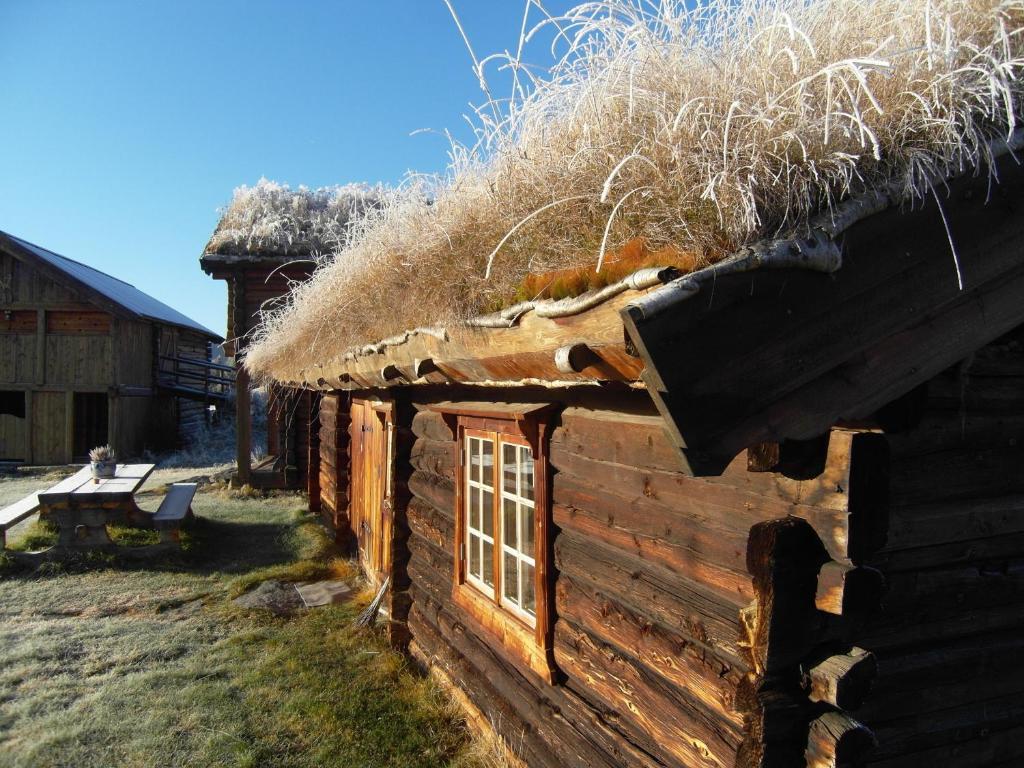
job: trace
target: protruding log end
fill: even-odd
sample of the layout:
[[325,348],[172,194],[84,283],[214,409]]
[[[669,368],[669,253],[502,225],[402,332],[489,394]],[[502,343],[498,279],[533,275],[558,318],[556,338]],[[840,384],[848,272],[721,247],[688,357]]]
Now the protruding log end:
[[432,358],[426,358],[422,359],[414,359],[414,373],[416,378],[423,378],[433,373],[437,373],[439,370]]
[[394,364],[389,364],[382,367],[380,375],[387,382],[401,382],[406,381],[407,378],[403,372]]
[[875,569],[831,561],[823,565],[818,575],[815,602],[817,608],[825,612],[849,618],[858,618],[878,607],[884,588],[884,579],[881,573]]
[[828,703],[839,709],[850,711],[856,709],[863,703],[878,673],[877,660],[873,654],[863,649],[854,647],[846,654],[834,655],[810,668],[806,674],[810,701]]
[[597,355],[584,343],[575,343],[558,348],[555,353],[555,363],[558,370],[564,373],[578,373],[598,360]]
[[813,721],[810,726],[805,758],[807,768],[856,768],[864,763],[868,755],[877,745],[877,740],[872,731],[862,724],[841,712],[827,712]]

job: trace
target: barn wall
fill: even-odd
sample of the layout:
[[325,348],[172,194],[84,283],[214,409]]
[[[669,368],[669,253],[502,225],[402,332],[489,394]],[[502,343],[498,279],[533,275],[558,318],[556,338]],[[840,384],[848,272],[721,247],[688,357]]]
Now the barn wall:
[[[748,649],[740,613],[757,600],[745,559],[752,525],[800,514],[837,549],[846,540],[848,498],[835,479],[849,473],[849,452],[831,451],[823,475],[808,481],[791,480],[772,473],[748,473],[744,455],[721,478],[693,479],[680,473],[678,460],[645,394],[623,391],[613,399],[577,391],[559,391],[561,413],[550,440],[555,576],[554,652],[560,676],[554,686],[544,682],[453,602],[456,444],[444,418],[416,400],[408,507],[408,629],[410,651],[427,664],[439,664],[532,766],[733,765],[749,747],[749,703],[761,679]],[[493,399],[524,399],[521,392],[488,395]]]
[[1020,765],[1024,760],[1024,670],[1019,661],[1024,651],[1024,327],[984,349],[928,383],[922,421],[912,430],[888,436],[892,452],[891,503],[886,546],[869,562],[883,572],[887,586],[881,610],[869,620],[857,643],[875,653],[879,661],[879,675],[866,704],[854,714],[873,729],[880,743],[871,764],[884,767],[929,765],[968,766]]

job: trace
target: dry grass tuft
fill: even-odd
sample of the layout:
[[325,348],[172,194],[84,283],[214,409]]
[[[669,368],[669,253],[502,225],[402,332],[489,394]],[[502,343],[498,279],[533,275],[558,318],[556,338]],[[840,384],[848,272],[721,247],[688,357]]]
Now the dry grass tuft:
[[[545,78],[534,80],[518,55],[503,58],[515,74],[516,90],[511,101],[489,101],[477,114],[479,144],[471,149],[455,145],[448,173],[441,179],[413,177],[353,226],[351,242],[292,295],[288,304],[268,312],[247,363],[259,375],[287,380],[312,363],[416,326],[455,323],[513,300],[528,274],[587,267],[599,270],[608,251],[640,237],[653,252],[666,247],[695,255],[697,267],[711,263],[743,244],[801,224],[811,213],[828,209],[851,195],[882,187],[909,198],[930,194],[936,179],[987,165],[990,141],[1010,134],[1020,112],[1024,0],[712,0],[691,10],[683,0],[609,0],[582,4],[562,18],[540,21],[557,27],[558,62]],[[527,18],[539,7],[527,2]],[[484,83],[485,66],[474,64]]]
[[364,215],[367,209],[376,206],[382,195],[382,189],[362,184],[353,184],[312,189],[301,186],[293,190],[287,185],[261,178],[253,187],[241,185],[235,189],[232,201],[222,212],[222,217],[206,248],[207,252],[241,255],[258,252],[262,254],[307,256],[333,252],[346,244],[351,221]]

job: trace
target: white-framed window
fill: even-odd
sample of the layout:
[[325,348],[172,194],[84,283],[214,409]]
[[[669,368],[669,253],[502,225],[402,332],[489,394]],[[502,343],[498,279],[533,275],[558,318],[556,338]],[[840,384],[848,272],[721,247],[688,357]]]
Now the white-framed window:
[[467,582],[529,626],[535,626],[537,613],[536,586],[536,514],[535,461],[530,446],[523,440],[499,433],[472,430],[464,434],[464,489],[462,495],[464,507],[464,574]]
[[467,580],[491,598],[496,596],[494,569],[494,495],[495,487],[494,456],[495,440],[484,436],[467,435],[465,449],[465,522],[466,537],[465,546],[465,571]]
[[534,460],[530,446],[504,440],[502,444],[500,471],[501,481],[501,578],[502,588],[501,605],[532,624],[536,619],[535,570],[535,521]]

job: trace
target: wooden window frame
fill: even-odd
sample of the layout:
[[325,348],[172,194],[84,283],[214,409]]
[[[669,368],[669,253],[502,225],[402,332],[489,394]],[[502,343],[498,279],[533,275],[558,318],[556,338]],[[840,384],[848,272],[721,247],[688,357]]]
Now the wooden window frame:
[[[548,683],[554,683],[556,669],[553,651],[553,619],[554,591],[550,496],[550,470],[548,445],[550,414],[554,406],[545,404],[521,406],[491,403],[447,403],[434,407],[445,416],[457,442],[453,602],[464,610],[486,632],[500,641],[506,649],[525,662],[530,669]],[[534,464],[534,572],[535,616],[531,622],[525,613],[503,603],[501,575],[503,557],[500,506],[502,497],[501,450],[502,443],[512,443],[530,448]],[[468,474],[467,437],[483,437],[494,439],[494,494],[493,499],[494,591],[485,593],[467,577],[467,560],[464,546],[468,539],[465,500]]]

